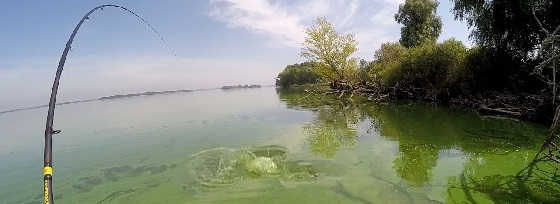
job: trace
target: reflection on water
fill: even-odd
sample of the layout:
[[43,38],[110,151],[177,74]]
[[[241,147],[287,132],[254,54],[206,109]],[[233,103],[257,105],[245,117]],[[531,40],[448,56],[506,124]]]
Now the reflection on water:
[[[406,184],[390,183],[403,192],[415,191],[411,188],[432,188],[436,185],[446,186],[445,203],[462,203],[466,201],[473,203],[487,202],[508,203],[528,202],[533,203],[554,203],[560,201],[560,176],[552,164],[544,161],[533,161],[532,158],[542,141],[545,131],[533,125],[508,121],[492,120],[482,120],[471,114],[430,105],[413,104],[373,105],[364,105],[363,99],[343,99],[318,95],[306,95],[294,90],[278,90],[279,96],[291,108],[306,109],[315,111],[315,119],[306,126],[311,150],[328,158],[333,157],[341,147],[351,147],[356,144],[359,123],[365,121],[371,123],[365,133],[375,129],[382,138],[398,141],[398,154],[392,161],[392,168],[396,176],[400,177]],[[434,169],[438,164],[440,160],[450,159],[463,166],[459,175],[447,177],[447,183],[438,183],[434,181]]]
[[336,152],[342,148],[350,148],[357,142],[357,128],[361,121],[367,116],[360,112],[355,103],[349,100],[337,100],[334,98],[316,94],[303,94],[301,90],[293,89],[278,89],[277,91],[281,100],[286,103],[289,108],[296,109],[312,110],[315,114],[313,121],[307,123],[304,127],[304,131],[307,136],[307,140],[312,152],[321,155],[326,158],[330,158],[334,156]]
[[415,144],[400,144],[399,147],[400,154],[398,158],[393,161],[395,170],[398,176],[405,180],[414,184],[418,186],[422,186],[426,183],[430,183],[432,176],[432,169],[436,166],[438,158],[438,150],[434,145],[428,144],[423,144],[419,145]]
[[[361,97],[341,98],[334,96],[313,95],[294,89],[261,88],[248,90],[205,91],[66,105],[58,108],[56,126],[65,131],[54,138],[55,178],[55,198],[58,203],[560,203],[560,186],[558,173],[549,162],[533,159],[546,133],[546,128],[534,124],[481,118],[476,114],[428,104],[408,103],[374,104]],[[40,203],[41,138],[44,110],[32,110],[0,115],[0,129],[7,131],[0,150],[0,203]]]
[[319,108],[316,112],[315,119],[303,128],[308,136],[307,141],[309,142],[312,152],[318,153],[328,158],[333,157],[338,150],[343,147],[352,147],[356,142],[356,126],[358,123],[357,114],[343,109],[347,107],[342,104],[338,104],[325,108]]

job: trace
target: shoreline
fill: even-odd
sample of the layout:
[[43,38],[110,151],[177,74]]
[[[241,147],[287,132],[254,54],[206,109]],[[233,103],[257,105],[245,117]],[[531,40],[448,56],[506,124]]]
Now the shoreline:
[[366,97],[369,101],[377,103],[382,102],[389,103],[401,100],[409,100],[415,102],[424,102],[447,106],[451,108],[461,109],[471,111],[477,113],[482,117],[517,121],[532,122],[548,126],[552,122],[554,115],[554,107],[552,103],[552,97],[545,93],[537,94],[525,93],[513,94],[503,91],[487,91],[483,93],[470,95],[457,95],[452,97],[436,98],[429,94],[429,90],[418,89],[417,91],[401,90],[385,91],[363,91],[367,89],[343,90],[332,89],[326,85],[316,84],[306,84],[302,85],[293,85],[287,88],[303,89],[305,91],[314,94],[331,94],[340,97],[351,97],[355,95]]

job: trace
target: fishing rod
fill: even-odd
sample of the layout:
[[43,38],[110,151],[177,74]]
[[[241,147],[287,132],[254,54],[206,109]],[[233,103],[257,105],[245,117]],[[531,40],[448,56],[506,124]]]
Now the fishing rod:
[[170,48],[160,33],[147,21],[139,15],[125,7],[119,5],[109,4],[103,4],[92,9],[84,15],[74,29],[67,42],[65,48],[59,61],[54,81],[52,87],[48,108],[48,113],[46,121],[46,126],[44,134],[45,138],[44,151],[43,182],[43,198],[45,204],[53,204],[54,202],[52,186],[53,175],[52,154],[52,135],[60,133],[62,131],[53,129],[54,113],[56,102],[56,98],[59,86],[59,82],[67,57],[67,55],[71,48],[72,43],[78,31],[83,23],[87,20],[91,14],[98,10],[102,10],[106,7],[112,7],[120,9],[136,17],[143,23],[149,27],[151,31],[155,33],[168,49],[176,56],[176,54]]

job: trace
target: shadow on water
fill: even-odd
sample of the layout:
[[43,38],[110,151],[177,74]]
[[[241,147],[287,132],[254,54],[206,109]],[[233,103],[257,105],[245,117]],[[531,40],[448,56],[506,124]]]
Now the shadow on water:
[[[356,145],[359,136],[377,134],[386,141],[397,141],[397,154],[392,162],[394,174],[404,181],[404,185],[394,181],[387,182],[402,189],[417,188],[431,188],[437,185],[443,186],[446,190],[445,203],[484,203],[488,202],[503,203],[560,203],[560,178],[557,173],[557,167],[542,159],[531,159],[537,152],[547,133],[547,129],[534,124],[503,120],[483,119],[474,113],[446,108],[428,104],[403,102],[387,104],[373,104],[360,97],[342,98],[307,93],[299,89],[276,89],[280,100],[290,109],[314,111],[314,119],[304,129],[311,152],[330,159],[343,148],[350,148]],[[433,184],[435,169],[441,161],[446,159],[453,162],[453,168],[458,169],[459,175],[447,177],[447,183]],[[352,199],[361,202],[361,198],[351,197]],[[369,128],[360,129],[364,125]],[[339,185],[337,189],[343,189]]]
[[469,161],[465,168],[466,169],[460,176],[449,178],[448,191],[448,202],[453,203],[458,203],[458,200],[467,200],[473,203],[483,203],[488,200],[498,203],[560,203],[560,177],[557,166],[549,160],[545,158],[535,158],[525,168],[513,175],[502,175],[498,174],[485,176],[477,175],[480,168],[488,168],[473,159]]

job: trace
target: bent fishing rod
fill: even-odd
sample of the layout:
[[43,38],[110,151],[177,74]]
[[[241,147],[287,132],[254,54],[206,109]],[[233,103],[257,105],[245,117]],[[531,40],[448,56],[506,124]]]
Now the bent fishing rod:
[[84,22],[89,19],[89,16],[97,10],[102,10],[106,7],[113,7],[124,11],[136,17],[143,23],[148,26],[151,31],[155,33],[168,49],[172,51],[160,33],[143,18],[139,15],[125,7],[112,4],[103,4],[92,9],[84,15],[74,29],[69,38],[64,49],[57,68],[54,81],[52,87],[48,108],[48,113],[46,121],[46,126],[44,134],[45,143],[44,146],[44,156],[43,177],[44,181],[43,186],[43,198],[45,204],[53,204],[54,202],[52,186],[53,175],[52,150],[52,135],[60,133],[62,131],[53,129],[54,113],[56,102],[56,98],[59,86],[59,82],[67,57],[67,55],[71,48],[72,43],[78,31]]

